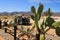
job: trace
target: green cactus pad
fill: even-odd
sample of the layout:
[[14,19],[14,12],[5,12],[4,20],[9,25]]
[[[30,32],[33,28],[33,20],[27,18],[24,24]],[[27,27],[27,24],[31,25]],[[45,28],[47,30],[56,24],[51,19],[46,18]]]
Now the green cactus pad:
[[49,17],[47,17],[46,20],[46,25],[50,27],[51,27],[54,22],[55,22],[53,18]]
[[56,28],[60,26],[60,22],[55,22],[51,25],[55,26],[53,27]]
[[40,4],[37,11],[37,14],[41,15],[41,13],[43,10],[43,4]]
[[36,14],[36,11],[34,6],[31,7],[31,12],[34,14]]
[[34,16],[32,14],[31,16],[32,20],[34,20]]

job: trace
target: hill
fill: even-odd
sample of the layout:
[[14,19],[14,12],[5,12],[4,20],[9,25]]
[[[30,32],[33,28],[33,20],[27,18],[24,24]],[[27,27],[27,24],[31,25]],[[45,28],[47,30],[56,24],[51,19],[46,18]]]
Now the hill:
[[[29,11],[30,12],[26,12],[22,11],[23,12],[4,12],[0,13],[0,15],[14,15],[25,14],[31,15],[33,14]],[[54,12],[53,16],[60,16],[60,12]]]

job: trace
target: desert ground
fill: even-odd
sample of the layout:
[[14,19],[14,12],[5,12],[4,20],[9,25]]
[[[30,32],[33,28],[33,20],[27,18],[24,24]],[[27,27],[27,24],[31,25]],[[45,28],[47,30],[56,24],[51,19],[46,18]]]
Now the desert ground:
[[[14,16],[0,16],[0,20],[4,21],[4,20],[8,20],[8,24],[11,21],[13,22],[14,21]],[[49,35],[52,35],[52,36],[57,36],[55,32],[55,29],[50,29],[46,34],[48,34],[48,36],[46,35],[47,38]],[[30,18],[30,22],[33,25],[25,26],[23,25],[23,27],[25,27],[25,30],[26,30],[26,28],[32,28],[32,26],[34,25],[34,21]],[[55,21],[60,21],[60,16],[52,16],[52,18],[54,18],[55,19]],[[3,37],[0,35],[0,40],[4,40],[4,37]],[[45,17],[41,17],[41,20],[39,22],[42,22]],[[58,40],[53,37],[52,38],[54,38],[53,40]],[[60,38],[59,37],[55,37],[58,38],[60,40]],[[7,17],[6,19],[5,17]],[[19,24],[18,26],[20,26]],[[47,40],[49,40],[48,38]],[[36,31],[35,32],[36,32]],[[51,38],[51,37],[50,37]]]

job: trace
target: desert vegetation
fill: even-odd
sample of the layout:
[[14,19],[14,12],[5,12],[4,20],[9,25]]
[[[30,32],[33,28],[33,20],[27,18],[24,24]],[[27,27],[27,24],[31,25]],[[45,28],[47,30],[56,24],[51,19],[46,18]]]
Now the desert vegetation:
[[[34,25],[36,28],[38,32],[36,35],[36,40],[45,40],[45,34],[49,29],[54,28],[56,30],[56,34],[59,35],[59,27],[60,29],[59,25],[60,27],[60,22],[53,21],[55,20],[52,18],[51,17],[52,14],[49,7],[48,11],[44,14],[47,15],[45,17],[47,18],[43,19],[43,21],[42,23],[39,28],[38,21],[40,20],[41,14],[43,10],[44,7],[43,4],[39,4],[38,10],[35,10],[35,7],[33,6],[32,5],[31,10],[34,15],[35,16],[31,16],[31,17],[34,21],[35,25]],[[49,27],[47,30],[46,27]]]
[[[33,15],[32,14],[30,19],[30,17],[19,16],[21,17],[17,16],[19,17],[13,16],[12,18],[11,15],[9,19],[9,17],[5,16],[3,16],[5,17],[1,19],[0,17],[1,21],[0,19],[0,30],[1,28],[4,32],[3,31],[4,35],[6,33],[8,36],[6,37],[10,36],[14,38],[12,40],[46,40],[46,33],[51,29],[55,29],[55,34],[56,32],[57,36],[60,36],[60,22],[58,21],[59,22],[56,21],[52,18],[53,12],[52,13],[50,8],[47,8],[49,9],[45,12],[44,13],[44,18],[42,18],[43,20],[41,22],[42,13],[44,8],[44,5],[40,3],[38,6],[38,7],[37,11],[34,6],[31,6],[31,11]],[[32,22],[33,20],[33,23],[32,24],[29,22]],[[12,39],[5,39],[7,40],[11,40]],[[6,21],[4,21],[2,22],[2,19]],[[10,23],[9,21],[11,19]],[[9,20],[7,20],[8,18]],[[32,21],[30,21],[31,19]],[[3,25],[1,24],[3,23]],[[24,28],[24,26],[25,26],[25,27]],[[35,33],[35,34],[34,35],[34,33]],[[11,35],[9,35],[9,34],[10,34]],[[52,40],[52,39],[51,38],[51,40]],[[9,23],[8,23],[8,22],[9,22]]]

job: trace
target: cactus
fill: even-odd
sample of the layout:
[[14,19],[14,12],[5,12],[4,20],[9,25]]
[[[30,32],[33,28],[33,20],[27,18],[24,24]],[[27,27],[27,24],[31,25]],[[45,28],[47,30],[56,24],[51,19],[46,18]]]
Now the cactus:
[[[50,7],[47,12],[48,12],[48,16],[45,21],[45,18],[40,26],[39,28],[38,21],[40,20],[42,11],[43,11],[43,4],[39,4],[39,6],[37,12],[36,11],[34,6],[31,7],[31,12],[35,15],[31,15],[32,20],[33,20],[35,25],[31,28],[34,29],[35,26],[37,29],[38,35],[36,32],[36,40],[45,40],[45,34],[51,27],[49,26],[53,26],[51,25],[55,22],[53,18],[49,17],[51,16],[50,11]],[[49,28],[45,30],[45,29],[48,25],[49,27]],[[31,31],[32,31],[32,30],[31,29]]]
[[40,40],[44,40],[44,35],[42,33],[40,36]]
[[30,17],[34,20],[35,23],[35,27],[36,25],[39,31],[38,22],[40,20],[41,14],[43,10],[43,4],[39,4],[38,10],[37,13],[34,6],[31,7],[31,11],[34,15]]
[[56,31],[57,36],[60,36],[60,27],[58,27],[57,26]]
[[53,26],[51,25],[55,22],[53,18],[49,17],[47,17],[46,20],[46,26],[50,26],[48,27]]
[[44,15],[47,16],[52,16],[53,14],[54,13],[50,11],[50,7],[48,10],[49,11],[44,12]]
[[50,8],[49,8],[47,13],[50,18],[51,15]]
[[55,22],[52,24],[56,31],[57,36],[60,36],[60,22]]
[[[39,6],[37,12],[36,11],[34,6],[31,7],[31,11],[34,15],[30,17],[34,20],[35,26],[36,28],[37,26],[37,30],[39,34],[36,34],[36,38],[37,36],[36,40],[40,40],[40,35],[39,37],[40,33],[40,29],[38,23],[39,19],[40,21],[42,10],[43,12],[43,4],[39,4]],[[34,29],[34,26],[33,27]]]

